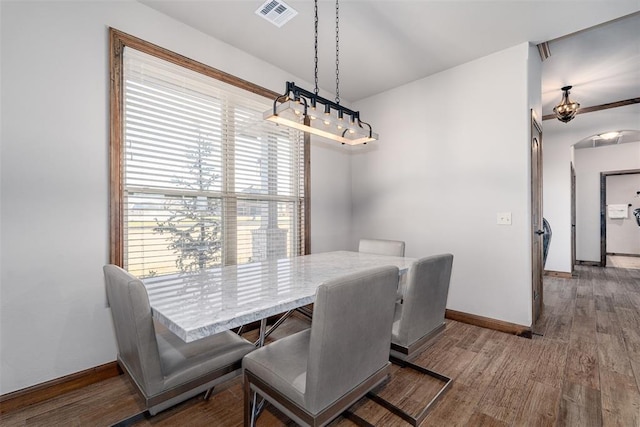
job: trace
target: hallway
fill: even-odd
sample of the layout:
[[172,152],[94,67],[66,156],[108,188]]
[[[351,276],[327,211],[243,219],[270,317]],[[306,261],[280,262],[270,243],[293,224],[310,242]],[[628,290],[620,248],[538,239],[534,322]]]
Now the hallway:
[[617,255],[613,256],[611,255],[607,255],[606,263],[608,267],[612,267],[628,269],[640,269],[640,256],[636,257]]

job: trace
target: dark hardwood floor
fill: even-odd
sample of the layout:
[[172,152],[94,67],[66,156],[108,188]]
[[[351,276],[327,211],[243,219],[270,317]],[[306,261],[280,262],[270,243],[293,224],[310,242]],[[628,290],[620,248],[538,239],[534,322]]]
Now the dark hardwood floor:
[[[574,279],[544,277],[544,313],[536,329],[544,335],[527,339],[448,320],[445,332],[417,359],[418,363],[452,377],[453,384],[423,422],[422,426],[640,426],[640,270],[588,267],[578,267]],[[125,375],[103,381],[24,409],[0,416],[1,426],[94,426],[111,425],[143,409],[137,395]],[[242,426],[242,391],[240,381],[236,379],[222,386],[208,402],[198,396],[150,419],[138,421],[137,426]],[[411,411],[416,411],[432,397],[438,384],[432,379],[394,366],[392,378],[380,391],[383,396]],[[368,399],[363,399],[351,408],[361,417],[378,426],[409,426]],[[295,425],[271,406],[259,418],[259,426]],[[277,333],[286,334],[308,326],[306,321],[292,317]],[[344,418],[338,418],[331,426],[350,426],[355,424]]]

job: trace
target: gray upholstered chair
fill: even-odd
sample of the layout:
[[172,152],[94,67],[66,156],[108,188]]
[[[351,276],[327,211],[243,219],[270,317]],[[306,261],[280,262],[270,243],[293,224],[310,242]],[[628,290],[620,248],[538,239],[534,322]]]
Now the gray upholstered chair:
[[258,405],[251,403],[252,392],[256,392],[300,425],[319,426],[325,425],[338,416],[368,392],[387,378],[389,366],[388,358],[398,273],[397,267],[388,266],[373,269],[325,282],[317,290],[313,320],[311,328],[271,343],[249,354],[243,358],[245,407],[245,425],[254,425]]
[[105,265],[104,269],[108,302],[111,308],[118,348],[118,363],[133,381],[144,399],[148,414],[154,415],[163,410],[198,394],[211,389],[216,385],[241,374],[241,361],[244,356],[255,349],[254,345],[233,333],[228,331],[187,344],[167,329],[154,322],[146,289],[141,281],[122,269],[114,265]]
[[[360,239],[359,244],[359,252],[372,254],[404,257],[405,249],[405,242],[393,240],[371,239]],[[297,308],[298,312],[304,315],[309,319],[311,319],[313,315],[313,310],[312,306],[308,306],[304,307]],[[402,298],[402,292],[403,284],[402,282],[398,284],[397,299]]]
[[409,269],[406,286],[402,300],[396,304],[391,343],[391,360],[399,365],[410,368],[431,376],[443,382],[443,386],[427,406],[415,417],[375,395],[370,394],[370,397],[415,426],[419,425],[426,415],[431,406],[451,384],[451,379],[443,375],[410,362],[431,342],[429,341],[445,328],[445,313],[453,260],[453,254],[442,254],[419,259]]
[[404,257],[405,251],[405,241],[374,239],[360,239],[358,252],[377,254],[380,255],[386,255]]
[[392,356],[402,359],[411,359],[432,338],[445,328],[445,314],[453,260],[453,254],[441,254],[420,259],[409,268],[403,299],[396,307],[392,332]]
[[[364,253],[369,253],[373,254],[404,257],[405,253],[405,242],[403,241],[377,239],[360,239],[359,244],[359,252]],[[405,283],[405,275],[401,275],[397,291],[397,300],[401,300],[404,291]]]

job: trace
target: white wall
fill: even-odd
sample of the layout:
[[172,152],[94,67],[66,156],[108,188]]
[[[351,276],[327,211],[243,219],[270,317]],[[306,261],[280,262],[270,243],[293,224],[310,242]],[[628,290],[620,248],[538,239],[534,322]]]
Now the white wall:
[[[600,250],[601,239],[600,234],[600,172],[640,169],[640,142],[626,143],[613,146],[575,150],[576,190],[576,260],[600,262],[601,255]],[[629,211],[630,218],[625,220],[629,225],[635,226],[635,220]],[[640,233],[636,232],[635,237],[640,248]],[[632,202],[631,193],[626,203]],[[611,248],[607,247],[608,252],[614,252]],[[613,226],[607,230],[615,231]],[[614,220],[614,222],[622,222],[622,220]],[[632,238],[631,233],[627,238]],[[613,203],[623,203],[618,201]]]
[[311,202],[312,206],[311,249],[312,253],[324,252],[332,250],[344,250],[349,248],[351,211],[351,169],[348,151],[332,142],[320,141],[312,142],[311,173]]
[[[281,91],[285,81],[295,77],[135,2],[0,2],[1,26],[1,181],[0,350],[0,395],[115,360],[116,348],[109,311],[106,307],[102,267],[108,260],[108,102],[108,26],[113,27],[276,91]],[[312,148],[312,247],[315,251],[345,248],[350,218],[349,156],[342,150],[333,150],[314,142]]]
[[[380,141],[352,151],[353,233],[350,244],[354,248],[360,236],[405,240],[407,257],[419,257],[445,252],[454,253],[454,264],[447,308],[524,325],[531,323],[530,110],[534,104],[540,118],[540,67],[538,54],[525,43],[355,103],[365,120],[373,124],[380,137]],[[513,224],[509,227],[496,225],[497,212],[511,212]]]
[[595,112],[580,114],[569,123],[563,123],[555,119],[543,121],[543,137],[544,169],[543,178],[544,188],[543,192],[544,216],[549,221],[553,231],[549,252],[545,269],[553,271],[566,272],[571,272],[571,202],[570,198],[571,188],[570,172],[571,156],[571,146],[584,138],[594,135],[616,130],[640,130],[640,109],[638,104]]

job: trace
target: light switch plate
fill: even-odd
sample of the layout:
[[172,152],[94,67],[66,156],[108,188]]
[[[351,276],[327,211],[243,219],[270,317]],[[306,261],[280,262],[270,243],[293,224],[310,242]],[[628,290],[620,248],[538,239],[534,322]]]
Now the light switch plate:
[[511,225],[512,223],[511,212],[500,212],[498,213],[497,214],[497,224],[500,225]]

